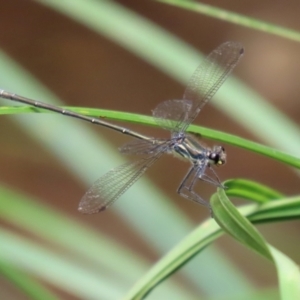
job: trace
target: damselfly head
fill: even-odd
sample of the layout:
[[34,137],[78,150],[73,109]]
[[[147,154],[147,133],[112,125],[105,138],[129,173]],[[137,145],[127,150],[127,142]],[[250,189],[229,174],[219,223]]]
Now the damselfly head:
[[219,166],[224,165],[226,162],[226,153],[224,147],[220,146],[214,146],[213,150],[209,153],[208,157],[210,161],[210,163]]

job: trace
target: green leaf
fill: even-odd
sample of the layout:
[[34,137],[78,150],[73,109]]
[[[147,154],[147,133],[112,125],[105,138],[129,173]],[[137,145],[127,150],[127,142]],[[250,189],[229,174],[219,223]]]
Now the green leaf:
[[223,184],[226,188],[225,191],[227,196],[239,197],[245,199],[261,203],[267,202],[271,200],[279,199],[285,197],[281,193],[269,187],[253,181],[242,179],[232,179],[224,182]]
[[211,204],[215,219],[222,229],[229,234],[235,239],[263,256],[272,262],[273,262],[277,270],[279,281],[281,300],[295,300],[300,299],[300,272],[299,268],[295,263],[282,253],[267,243],[257,230],[232,204],[227,197],[223,189],[219,188],[217,193],[212,196]]
[[[187,132],[197,133],[206,138],[207,138],[226,143],[246,149],[266,156],[287,164],[300,169],[300,158],[291,155],[275,149],[229,134],[195,125],[190,125]],[[145,125],[154,126],[158,126],[152,117],[138,114],[108,110],[77,107],[61,107],[64,109],[68,109],[81,114],[95,117],[121,121],[125,121]],[[12,114],[35,113],[52,113],[32,106],[2,106],[0,109],[0,115]]]
[[297,265],[281,252],[269,245],[269,248],[272,254],[277,269],[279,280],[281,300],[296,300],[300,299],[300,275],[299,266]]
[[87,261],[78,261],[78,258],[72,252],[68,253],[63,253],[60,251],[56,251],[44,245],[40,245],[27,237],[22,237],[8,230],[0,229],[0,236],[1,240],[0,247],[0,258],[15,266],[24,270],[30,276],[36,276],[51,285],[63,290],[80,299],[118,299],[122,293],[122,281],[112,282],[111,276],[97,268],[95,264],[91,266]]
[[19,269],[6,262],[6,260],[1,259],[0,255],[0,272],[2,276],[10,280],[17,287],[27,295],[30,299],[35,300],[52,300],[59,299],[52,293],[46,288],[38,282],[30,277]]
[[217,225],[213,220],[208,220],[187,236],[177,245],[162,258],[142,277],[138,281],[125,296],[122,300],[138,299],[142,299],[156,286],[172,274],[186,263],[222,234]]
[[[259,233],[244,216],[257,223],[276,221],[274,217],[272,209],[276,203],[277,216],[279,220],[291,217],[300,217],[300,196],[296,198],[287,198],[274,201],[270,201],[260,205],[255,204],[247,205],[240,207],[238,212],[228,200],[223,189],[220,189],[218,193],[213,196],[211,203],[215,219],[210,219],[201,224],[170,251],[151,268],[130,290],[123,299],[127,300],[132,299],[142,299],[156,286],[185,264],[224,233],[224,231],[219,227],[215,221],[221,222],[223,230],[232,230],[231,233],[234,238],[250,247],[255,251],[259,253],[275,264],[281,264],[283,261],[274,256],[273,248],[266,244],[263,238]],[[297,273],[291,279],[292,290],[296,289]],[[287,258],[284,258],[290,262],[289,273],[297,269],[296,265]],[[281,266],[278,270],[279,277],[284,275],[284,271]],[[282,278],[281,283],[286,281],[288,285],[288,278]],[[282,217],[278,212],[281,207],[283,213]],[[219,193],[221,193],[222,200],[219,199]],[[261,190],[267,190],[266,186]],[[268,212],[272,217],[268,218]],[[290,298],[294,300],[299,298]],[[284,213],[285,209],[288,213]]]
[[229,200],[226,195],[224,189],[218,188],[218,192],[214,194],[211,198],[211,204],[213,215],[215,220],[223,230],[231,235],[237,240],[245,245],[247,245],[258,253],[272,261],[272,256],[268,248],[265,243],[263,238],[255,228],[251,224],[248,220],[241,215],[235,207]]
[[[42,241],[42,247],[28,238],[24,239],[11,232],[0,233],[0,259],[11,260],[18,268],[27,269],[34,274],[72,294],[76,293],[85,299],[117,299],[117,292],[119,296],[149,268],[149,263],[137,253],[114,241],[102,233],[87,226],[83,223],[55,210],[48,205],[42,204],[40,200],[29,198],[0,185],[0,218],[14,227],[19,228]],[[171,281],[157,294],[163,298],[169,296],[173,298],[177,295],[189,299],[189,292],[181,287],[177,287],[175,282]],[[43,247],[45,243],[60,249],[67,255],[58,254],[52,248],[51,252]],[[99,282],[105,282],[105,288],[99,289]],[[59,280],[58,276],[54,276],[57,271],[64,280]],[[117,276],[117,281],[110,279]],[[75,284],[76,290],[71,288]],[[87,280],[89,285],[83,283]],[[53,270],[49,275],[49,269]],[[68,259],[74,257],[74,260]]]
[[261,223],[264,222],[277,221],[290,220],[299,218],[300,214],[300,196],[285,197],[281,193],[269,187],[253,181],[242,179],[232,179],[226,181],[222,184],[228,188],[225,191],[227,196],[239,197],[246,200],[250,200],[261,204],[258,210],[249,217],[252,222],[257,222]]
[[249,216],[251,222],[256,223],[268,222],[277,221],[283,221],[296,219],[300,219],[300,196],[298,195],[296,196],[283,198],[279,200],[273,201],[263,204],[259,206],[259,210],[254,213],[253,215]]
[[156,1],[169,4],[183,8],[209,16],[225,21],[229,23],[237,24],[244,27],[258,30],[259,31],[283,37],[292,40],[296,41],[300,41],[300,35],[298,31],[293,30],[274,24],[266,22],[249,17],[236,13],[223,9],[210,5],[190,0],[156,0]]

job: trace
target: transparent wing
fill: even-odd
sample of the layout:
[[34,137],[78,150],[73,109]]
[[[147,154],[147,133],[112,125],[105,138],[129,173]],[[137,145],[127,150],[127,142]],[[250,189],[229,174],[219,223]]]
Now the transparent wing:
[[157,124],[163,128],[169,130],[173,132],[178,132],[184,123],[188,121],[191,110],[193,106],[192,101],[186,100],[167,100],[157,105],[157,106],[153,111],[153,116]]
[[133,184],[142,176],[145,172],[163,153],[162,151],[154,156],[136,161],[127,163],[113,169],[97,180],[86,193],[80,201],[78,210],[83,213],[91,214],[100,212],[105,210],[108,206],[112,204]]
[[213,96],[237,64],[244,51],[242,45],[236,42],[227,42],[222,44],[208,55],[206,59],[200,64],[192,76],[183,95],[183,100],[171,100],[165,101],[158,105],[153,112],[153,116],[158,124],[164,128],[176,132],[184,132],[192,121],[196,118],[202,108]]
[[189,125],[197,116],[205,104],[211,99],[235,67],[239,61],[244,52],[243,46],[237,42],[225,42],[209,54],[196,70],[192,76],[183,95],[183,99],[188,100],[193,102],[193,106],[187,119],[182,125],[181,131],[185,131]]
[[161,151],[169,141],[170,140],[162,139],[150,139],[148,140],[134,139],[125,144],[119,148],[119,151],[123,154],[130,154],[141,155],[154,154]]

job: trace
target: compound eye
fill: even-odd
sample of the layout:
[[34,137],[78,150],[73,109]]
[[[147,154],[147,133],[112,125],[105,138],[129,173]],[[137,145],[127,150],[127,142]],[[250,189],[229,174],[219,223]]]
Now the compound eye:
[[218,165],[222,164],[222,163],[220,159],[220,155],[215,153],[211,153],[210,158],[213,162],[214,164]]
[[219,154],[215,154],[214,156],[214,160],[215,164],[219,164],[220,160],[220,158]]
[[215,166],[220,166],[224,164],[225,164],[226,160],[226,156],[225,149],[221,146],[217,146],[219,147],[216,147],[210,152],[209,157],[211,163],[217,165]]

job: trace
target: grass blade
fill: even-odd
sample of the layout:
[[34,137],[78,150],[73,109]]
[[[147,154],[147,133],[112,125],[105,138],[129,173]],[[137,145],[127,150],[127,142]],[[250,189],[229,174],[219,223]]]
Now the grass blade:
[[279,281],[281,299],[285,300],[300,299],[300,271],[298,266],[290,259],[278,250],[268,244],[265,240],[246,218],[240,214],[240,213],[231,203],[227,197],[223,189],[219,189],[217,193],[213,196],[211,201],[212,207],[214,213],[215,219],[222,229],[229,234],[235,239],[263,256],[272,262],[276,265]]
[[271,34],[295,41],[300,41],[300,34],[298,31],[279,26],[278,25],[266,22],[249,17],[236,13],[223,9],[210,5],[190,0],[156,0],[156,1],[180,7],[189,10],[207,15],[217,19],[249,28],[254,29],[261,32],[265,32]]
[[[280,277],[284,276],[285,272],[282,267],[278,267],[278,272],[281,286],[283,284],[285,290],[290,281],[294,295],[297,295],[297,283],[299,286],[299,279],[297,271],[297,266],[286,257],[282,260],[274,255],[273,249],[266,244],[263,238],[251,224],[241,216],[247,217],[252,222],[258,223],[271,222],[282,220],[283,217],[287,218],[286,208],[290,213],[289,217],[293,216],[299,218],[300,216],[300,197],[296,198],[288,198],[269,202],[258,206],[257,204],[247,205],[240,208],[238,214],[232,205],[220,201],[218,195],[214,195],[211,203],[216,220],[222,224],[222,228],[226,230],[230,227],[233,236],[247,245],[252,246],[255,251],[263,255],[269,260],[274,262],[279,265],[284,263],[285,258],[287,261],[288,272],[292,277],[289,282],[289,276],[281,279]],[[203,223],[186,237],[150,269],[148,273],[134,285],[124,298],[124,300],[135,299],[141,299],[149,293],[158,285],[214,241],[224,233],[214,220],[210,219]],[[266,212],[272,213],[272,208],[275,203],[278,204],[277,209],[281,208],[284,216],[278,216],[278,220],[273,217],[267,218]],[[221,197],[227,199],[224,190],[220,189],[219,193],[223,193]],[[260,215],[260,211],[265,212],[265,215]],[[294,209],[287,209],[292,205]],[[290,299],[298,299],[297,297]]]
[[227,188],[225,191],[227,196],[239,197],[245,199],[253,201],[260,203],[264,203],[272,200],[279,199],[285,197],[281,193],[269,187],[253,181],[242,179],[236,179],[232,180],[228,180],[223,183]]
[[33,300],[38,300],[42,299],[47,300],[59,300],[56,296],[46,288],[35,280],[29,277],[28,275],[17,268],[12,266],[12,265],[7,263],[6,260],[0,259],[0,272],[2,276],[13,282],[15,286],[19,288],[22,292]]
[[[300,168],[300,158],[264,145],[247,140],[237,136],[195,125],[191,125],[188,130],[190,132],[199,134],[206,138],[236,146],[261,154],[297,168]],[[158,126],[152,117],[148,116],[124,112],[107,110],[76,107],[63,107],[63,108],[72,110],[79,113],[90,116],[107,118],[112,120],[125,121],[133,123],[137,123],[143,125]],[[3,106],[0,109],[0,115],[12,114],[35,113],[49,113],[44,110],[27,106],[17,106],[19,107],[9,106],[7,107]]]

